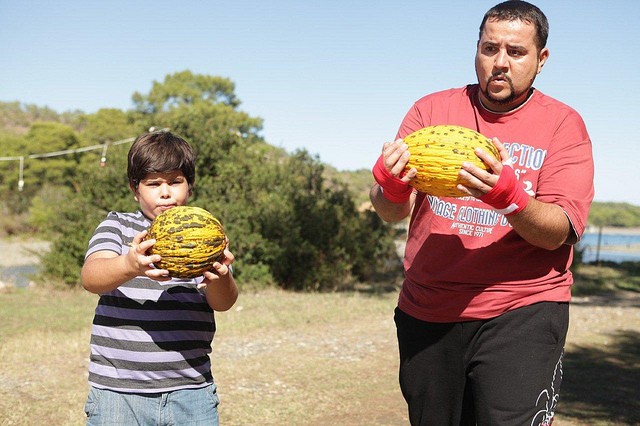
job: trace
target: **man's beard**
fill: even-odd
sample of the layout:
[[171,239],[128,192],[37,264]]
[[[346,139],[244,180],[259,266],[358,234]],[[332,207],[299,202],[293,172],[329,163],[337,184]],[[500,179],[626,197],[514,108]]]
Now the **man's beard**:
[[[487,83],[484,89],[480,88],[481,91],[486,98],[493,103],[499,105],[508,105],[526,93],[530,93],[533,83],[535,79],[535,74],[526,89],[518,93],[516,92],[511,78],[502,72],[498,72],[493,74],[487,81]],[[496,98],[489,92],[488,88],[491,81],[498,77],[504,79],[508,84],[510,89],[510,93],[507,97],[500,99]],[[528,96],[525,98],[528,99]]]
[[[505,105],[509,104],[521,94],[516,94],[514,85],[510,77],[503,73],[495,73],[488,79],[484,89],[481,88],[482,93],[487,99],[493,103],[501,105]],[[500,99],[496,98],[490,93],[488,89],[489,85],[492,80],[496,79],[497,76],[505,80],[508,84],[510,89],[510,93],[507,97]]]

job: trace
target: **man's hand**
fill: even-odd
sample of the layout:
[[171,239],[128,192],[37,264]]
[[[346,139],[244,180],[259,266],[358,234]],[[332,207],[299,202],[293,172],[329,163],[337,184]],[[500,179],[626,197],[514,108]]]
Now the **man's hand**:
[[414,168],[410,169],[407,173],[403,173],[410,156],[407,145],[401,139],[397,139],[396,141],[384,144],[382,153],[372,170],[375,179],[382,190],[383,196],[388,200],[395,203],[403,203],[409,200],[412,190],[409,183],[415,176],[418,171]]
[[476,147],[476,155],[490,168],[491,172],[465,162],[459,174],[460,178],[465,181],[465,185],[459,184],[458,189],[479,199],[494,208],[498,212],[508,216],[524,210],[530,198],[516,176],[510,162],[510,157],[504,146],[497,138],[492,138],[501,158],[501,162],[481,149]]
[[498,180],[504,164],[508,164],[510,157],[504,146],[497,138],[493,138],[493,142],[497,149],[501,158],[500,162],[494,157],[480,148],[476,148],[475,153],[489,168],[489,172],[471,163],[465,162],[462,165],[462,169],[459,174],[460,177],[466,184],[460,184],[456,187],[469,195],[479,198],[490,191],[496,184]]

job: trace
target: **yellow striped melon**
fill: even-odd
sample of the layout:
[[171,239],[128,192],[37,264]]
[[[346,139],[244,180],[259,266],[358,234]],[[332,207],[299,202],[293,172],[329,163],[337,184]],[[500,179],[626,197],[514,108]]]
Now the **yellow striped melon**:
[[458,175],[463,162],[469,162],[486,170],[490,170],[475,154],[474,149],[478,147],[500,160],[499,153],[491,140],[476,131],[464,127],[453,125],[436,125],[423,128],[412,133],[403,138],[411,155],[405,169],[406,172],[415,167],[418,173],[411,184],[418,191],[437,196],[459,197],[467,195],[455,187],[461,182]]
[[149,228],[147,238],[157,240],[149,251],[150,254],[157,254],[161,255],[161,261],[154,264],[157,268],[169,270],[171,277],[184,278],[194,278],[211,269],[213,263],[222,258],[226,242],[223,228],[219,220],[206,210],[198,207],[184,206],[178,206],[163,212],[154,219]]

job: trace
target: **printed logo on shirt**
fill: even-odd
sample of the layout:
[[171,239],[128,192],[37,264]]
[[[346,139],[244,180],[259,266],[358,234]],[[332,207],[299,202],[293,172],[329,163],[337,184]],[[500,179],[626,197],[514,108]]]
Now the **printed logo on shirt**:
[[[428,194],[427,199],[433,214],[451,221],[450,228],[457,230],[458,235],[462,235],[479,238],[493,234],[495,226],[512,227],[505,217],[474,197],[463,197],[455,199],[443,199]],[[531,196],[535,196],[533,180],[537,178],[537,173],[543,165],[547,152],[546,150],[515,142],[505,142],[504,145],[510,156],[510,162],[518,179],[522,184],[526,192]]]
[[506,142],[504,145],[510,156],[510,163],[513,168],[517,178],[521,181],[528,195],[535,196],[535,192],[533,189],[533,182],[527,178],[527,171],[538,171],[542,166],[547,154],[546,150],[528,145],[515,142]]

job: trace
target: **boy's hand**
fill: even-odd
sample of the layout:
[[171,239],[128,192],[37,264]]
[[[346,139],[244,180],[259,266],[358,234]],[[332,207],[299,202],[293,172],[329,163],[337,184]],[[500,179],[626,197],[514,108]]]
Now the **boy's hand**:
[[147,251],[155,244],[156,240],[154,239],[144,240],[148,232],[145,230],[135,236],[131,244],[131,247],[127,256],[127,262],[133,270],[137,271],[137,275],[145,275],[150,278],[159,281],[165,281],[170,280],[169,271],[162,269],[157,269],[153,266],[153,262],[157,263],[161,260],[161,256],[156,254],[152,255],[147,255]]
[[205,279],[205,283],[208,284],[225,276],[229,274],[230,270],[229,266],[234,262],[235,258],[231,251],[229,249],[229,242],[227,238],[225,248],[223,254],[223,258],[219,261],[214,262],[212,266],[213,271],[207,271],[203,274]]
[[212,271],[206,271],[204,274],[204,279],[200,286],[204,286],[207,302],[214,311],[225,311],[231,308],[235,303],[238,297],[238,289],[231,271],[230,266],[234,261],[234,256],[229,250],[229,242],[227,238],[224,253],[224,257],[219,261],[213,263],[212,267]]

